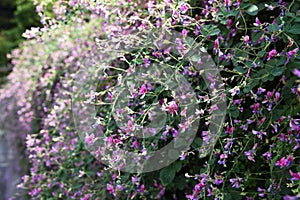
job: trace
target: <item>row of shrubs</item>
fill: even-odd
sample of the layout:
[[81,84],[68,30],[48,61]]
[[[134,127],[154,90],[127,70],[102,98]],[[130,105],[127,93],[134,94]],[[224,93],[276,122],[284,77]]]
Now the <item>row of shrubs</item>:
[[[8,78],[9,82],[0,93],[2,118],[3,124],[18,149],[25,147],[29,168],[18,188],[23,188],[30,199],[257,199],[300,199],[299,135],[300,131],[299,117],[300,101],[300,58],[299,54],[300,16],[299,10],[300,2],[231,0],[177,1],[149,1],[135,0],[131,1],[39,0],[36,9],[42,18],[43,28],[34,27],[23,34],[28,39],[10,54],[14,68]],[[154,171],[138,170],[131,174],[119,159],[124,157],[118,153],[123,148],[146,158],[183,134],[191,134],[193,122],[198,120],[200,124],[189,147],[175,155],[174,162]],[[148,109],[155,104],[164,115],[165,123],[155,136],[148,138],[131,137],[132,129],[151,124],[152,118]],[[184,97],[175,94],[166,86],[158,75],[164,68],[153,68],[155,63],[166,66],[171,80],[180,80],[175,84],[190,83],[190,89],[184,84]],[[200,61],[201,57],[194,57],[187,54],[191,50],[208,52],[218,73],[206,73],[207,68],[198,68],[192,60]],[[138,36],[142,32],[157,37],[153,32],[163,33],[170,32],[174,40],[170,47],[161,44],[141,45],[151,37],[145,38]],[[86,102],[95,103],[97,121],[101,135],[86,132],[85,127],[95,119],[85,117],[88,110]],[[128,87],[130,100],[118,106],[118,88]],[[223,123],[214,131],[210,131],[210,126],[221,112]],[[186,99],[196,98],[193,112],[182,103]],[[103,135],[105,149],[96,145]],[[122,51],[120,57],[114,52],[134,47],[134,51]],[[109,157],[105,150],[118,152]],[[163,157],[166,163],[174,155]],[[203,149],[209,144],[213,144],[213,148]],[[220,101],[225,101],[225,107],[221,108]],[[121,115],[128,112],[124,120]],[[162,126],[158,119],[156,126]],[[133,165],[140,163],[134,159]]]

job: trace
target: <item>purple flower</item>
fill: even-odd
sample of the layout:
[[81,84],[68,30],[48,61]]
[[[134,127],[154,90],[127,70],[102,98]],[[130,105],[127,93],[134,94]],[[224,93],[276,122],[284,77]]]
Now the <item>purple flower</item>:
[[274,6],[266,4],[265,3],[265,7],[272,11],[273,9],[274,11]]
[[261,94],[266,91],[266,89],[259,87],[257,93],[257,94]]
[[286,55],[287,55],[287,59],[285,63],[286,65],[292,57],[297,53],[298,49],[299,48],[296,48],[292,50],[287,52]]
[[300,70],[296,69],[294,69],[293,72],[293,74],[297,76],[299,79],[300,77]]
[[188,31],[185,29],[183,29],[182,32],[183,36],[186,37],[187,37]]
[[235,139],[230,139],[226,144],[224,147],[225,150],[229,150],[229,147],[230,149],[233,144],[234,140]]
[[300,196],[300,195],[295,196],[285,195],[283,199],[286,200],[299,200]]
[[258,143],[255,143],[253,147],[250,151],[246,151],[244,154],[246,155],[249,160],[255,162],[254,157],[256,150],[256,149],[258,145]]
[[208,131],[202,131],[201,137],[202,135],[203,140],[205,143],[209,143],[210,139],[210,137],[208,133],[207,135]]
[[254,157],[254,152],[252,151],[246,151],[244,154],[247,156],[248,160],[255,162]]
[[290,121],[289,125],[291,128],[291,130],[298,131],[300,131],[300,126],[299,122],[300,120],[298,119],[294,119]]
[[217,178],[214,180],[214,183],[217,185],[219,185],[223,183],[223,179]]
[[255,136],[256,134],[258,138],[261,139],[262,139],[262,136],[267,134],[268,133],[264,132],[252,130],[252,132]]
[[146,67],[150,66],[150,62],[151,63],[149,59],[150,58],[144,58],[143,62],[144,61],[145,68]]
[[259,194],[260,197],[264,197],[266,194],[266,190],[259,187],[258,186],[257,191],[262,193]]
[[169,54],[172,48],[173,47],[167,47],[169,48],[165,49],[163,53],[165,54]]
[[220,157],[220,161],[219,159],[218,164],[223,165],[225,165],[226,161],[226,158],[228,158],[227,154],[221,154]]
[[239,188],[240,187],[239,183],[240,183],[244,180],[241,178],[231,178],[230,181],[232,183],[232,187],[235,188]]
[[262,155],[268,160],[271,160],[272,158],[272,153],[270,152],[266,152]]

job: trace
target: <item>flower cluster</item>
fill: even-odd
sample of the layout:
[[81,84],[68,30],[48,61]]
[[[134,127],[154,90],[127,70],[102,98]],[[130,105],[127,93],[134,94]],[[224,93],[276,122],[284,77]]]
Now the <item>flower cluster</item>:
[[[300,186],[299,149],[300,128],[299,113],[300,88],[299,23],[299,1],[286,2],[281,0],[268,3],[249,0],[147,1],[135,0],[131,1],[37,0],[35,4],[43,27],[30,29],[23,34],[29,39],[10,54],[14,68],[8,78],[9,82],[0,92],[1,106],[1,119],[12,140],[18,139],[26,149],[29,168],[20,185],[32,199],[187,199],[193,200],[202,199],[298,199]],[[118,150],[123,148],[146,157],[183,133],[179,130],[188,130],[195,119],[200,119],[199,129],[190,147],[174,162],[162,169],[153,172],[132,174],[123,172]],[[85,110],[75,110],[81,99],[97,108],[97,122],[91,126],[98,128],[106,137],[105,146],[114,152],[109,156],[104,156],[106,149],[97,145],[101,136],[94,133],[84,133],[83,139],[72,118],[74,113],[83,115]],[[193,91],[187,87],[181,88],[185,93],[179,97],[159,83],[147,82],[139,78],[159,77],[150,70],[153,63],[166,64],[177,75],[185,77],[192,86]],[[149,48],[142,46],[136,34],[137,30],[150,32],[154,29],[176,31],[183,36],[173,41],[175,48],[163,48],[161,43]],[[194,44],[200,44],[211,56],[221,74],[222,83],[218,82],[212,73],[197,69],[190,61],[194,59],[186,54]],[[200,146],[212,141],[208,128],[214,117],[213,113],[222,109],[212,100],[225,97],[228,105],[224,124],[219,127],[215,145],[203,158]],[[140,69],[149,71],[127,81],[129,101],[124,103],[112,113],[119,95],[112,88],[125,85],[122,77],[135,73]],[[99,65],[99,61],[105,62],[108,55],[119,48],[124,47],[141,46],[137,50],[115,59],[104,67]],[[180,103],[180,99],[191,99],[193,92],[197,98],[196,112],[191,114],[185,105]],[[98,82],[96,90],[92,90],[74,80]],[[151,137],[142,139],[134,136],[137,131],[150,133]],[[115,161],[108,166],[100,163],[101,158]],[[92,72],[93,77],[81,73],[82,68]],[[161,127],[143,127],[154,122]],[[199,65],[205,65],[205,60],[197,58]],[[165,116],[157,119],[160,111]],[[134,163],[142,162],[135,158]],[[179,121],[186,116],[186,121]],[[223,85],[226,90],[220,90]]]

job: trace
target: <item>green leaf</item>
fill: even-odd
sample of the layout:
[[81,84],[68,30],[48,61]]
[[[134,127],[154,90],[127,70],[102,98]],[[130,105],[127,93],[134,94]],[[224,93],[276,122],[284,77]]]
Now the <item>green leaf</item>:
[[160,178],[162,182],[163,186],[165,186],[172,182],[175,177],[175,170],[169,169],[171,168],[167,167],[165,168],[160,171]]
[[221,29],[216,28],[218,27],[214,25],[203,25],[201,29],[201,34],[206,37],[209,36],[211,36],[219,34],[220,30]]
[[296,24],[292,27],[290,29],[286,29],[286,32],[293,34],[300,34],[300,24],[298,24],[300,23]]
[[298,15],[295,20],[295,22],[300,22],[300,17]]
[[[247,84],[243,90],[244,93],[246,93],[250,92],[250,90],[259,84],[259,79],[254,79],[252,80]],[[262,71],[261,69],[260,71]]]
[[300,62],[298,61],[293,61],[289,62],[286,66],[286,67],[289,72],[293,72],[294,69],[296,69],[300,70]]
[[266,79],[263,79],[263,82],[268,81],[273,81],[275,77],[274,75],[270,74],[269,74]]
[[244,73],[248,70],[244,69],[244,67],[242,66],[237,66],[234,68],[237,72]]
[[278,31],[279,29],[279,25],[277,24],[272,24],[268,26],[268,28],[272,33],[273,31],[273,33]]
[[282,75],[283,71],[283,67],[273,67],[271,70],[271,74],[274,76],[278,76]]
[[293,18],[296,18],[296,15],[293,13],[288,12],[287,14],[286,12],[286,16]]
[[196,149],[197,148],[201,147],[203,142],[201,138],[197,137],[196,137],[193,142],[191,146]]
[[259,51],[258,54],[259,57],[263,57],[264,56],[266,52],[263,50],[261,51]]
[[231,117],[236,118],[238,117],[240,112],[239,113],[239,109],[235,106],[231,106],[233,107],[230,107],[229,111],[228,111],[231,116]]
[[252,5],[250,6],[245,10],[247,14],[254,16],[257,15],[258,11],[258,7],[256,5]]
[[172,169],[177,172],[179,172],[180,171],[182,167],[182,163],[179,161],[175,162],[172,164]]
[[211,36],[218,35],[220,31],[220,29],[216,29],[212,30],[209,34]]

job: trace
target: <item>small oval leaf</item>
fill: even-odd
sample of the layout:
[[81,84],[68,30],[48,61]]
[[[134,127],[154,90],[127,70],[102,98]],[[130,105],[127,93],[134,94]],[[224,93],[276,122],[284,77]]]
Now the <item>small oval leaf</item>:
[[246,13],[253,16],[257,15],[258,11],[258,7],[256,5],[252,5],[250,6],[246,9]]

